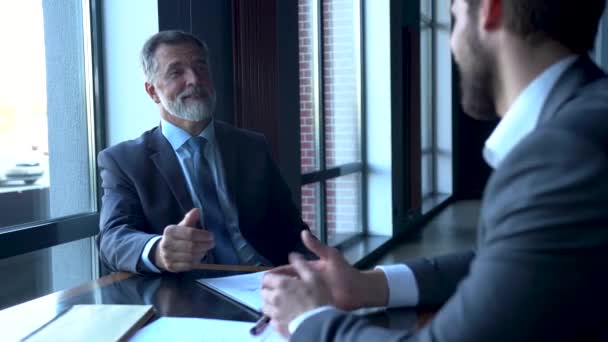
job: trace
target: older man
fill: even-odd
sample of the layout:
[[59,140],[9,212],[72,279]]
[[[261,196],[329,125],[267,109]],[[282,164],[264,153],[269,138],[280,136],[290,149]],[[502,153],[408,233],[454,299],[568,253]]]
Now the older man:
[[[321,244],[303,232],[305,243],[322,259],[308,264],[296,256],[292,257],[293,267],[267,274],[263,282],[264,311],[284,334],[292,333],[292,341],[586,341],[607,340],[608,271],[608,77],[588,57],[596,35],[599,19],[605,7],[605,0],[470,0],[453,0],[452,12],[455,20],[451,38],[451,47],[461,74],[464,110],[478,119],[499,115],[501,122],[486,143],[484,158],[495,170],[487,185],[482,203],[477,251],[417,260],[366,272],[360,272],[349,266],[337,251]],[[434,319],[419,332],[388,330],[373,326],[364,320],[333,308],[352,309],[364,306],[403,306],[442,307]]]
[[190,34],[177,31],[163,31],[151,37],[144,45],[141,57],[146,78],[145,91],[159,107],[160,125],[144,133],[137,139],[120,143],[101,152],[98,159],[104,191],[100,219],[101,230],[97,239],[102,263],[111,270],[137,272],[180,272],[195,269],[200,262],[225,264],[278,265],[286,263],[289,251],[304,250],[299,239],[300,231],[307,228],[292,200],[290,192],[271,157],[267,143],[262,135],[230,126],[213,118],[216,98],[207,46]]

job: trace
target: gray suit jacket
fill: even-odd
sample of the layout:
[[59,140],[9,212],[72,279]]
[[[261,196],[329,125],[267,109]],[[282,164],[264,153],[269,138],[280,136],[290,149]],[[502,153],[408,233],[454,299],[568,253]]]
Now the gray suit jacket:
[[[100,232],[97,239],[102,264],[112,271],[148,272],[140,258],[145,244],[151,237],[161,234],[167,225],[178,223],[193,206],[191,196],[179,162],[171,146],[161,132],[159,126],[135,139],[118,144],[99,153],[98,160],[103,190],[102,208],[100,214]],[[291,197],[290,192],[270,154],[268,146],[263,136],[257,133],[235,128],[216,120],[214,120],[216,136],[223,162],[228,192],[236,204],[241,233],[254,249],[275,265],[287,264],[288,252],[295,251],[306,252],[299,234],[302,229],[307,229]]]
[[444,341],[597,340],[608,335],[608,77],[586,57],[581,57],[562,77],[550,94],[536,129],[514,148],[489,179],[482,202],[477,251],[430,259],[414,260],[408,263],[415,275],[420,292],[420,306],[442,306],[435,318],[420,332],[383,330],[351,315],[327,311],[304,322],[294,334],[293,341],[394,341],[401,340]]

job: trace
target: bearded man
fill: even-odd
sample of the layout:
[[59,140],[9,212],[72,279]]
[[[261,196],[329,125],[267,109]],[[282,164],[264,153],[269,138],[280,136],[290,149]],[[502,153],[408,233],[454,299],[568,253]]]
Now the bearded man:
[[97,239],[102,264],[112,271],[124,271],[140,273],[182,272],[193,270],[201,263],[261,265],[268,266],[286,264],[289,252],[305,250],[299,238],[301,230],[307,229],[291,197],[290,192],[270,154],[269,147],[262,135],[230,126],[213,118],[216,99],[207,46],[192,35],[178,31],[163,31],[152,36],[144,45],[141,56],[143,70],[146,78],[145,90],[160,110],[160,125],[144,133],[137,139],[120,143],[101,152],[98,159],[103,190],[102,207],[100,215],[100,232]]
[[[297,254],[291,257],[292,265],[266,273],[263,282],[264,311],[275,328],[296,341],[608,341],[608,272],[606,267],[608,254],[608,76],[590,60],[588,53],[593,48],[599,21],[605,7],[605,0],[452,0],[453,25],[451,47],[461,78],[463,108],[470,115],[480,119],[498,117],[502,120],[485,144],[484,158],[495,170],[487,184],[482,202],[476,250],[443,256],[408,260],[403,264],[362,272],[351,267],[337,251],[322,244],[303,231],[304,243],[321,258],[317,261],[304,262]],[[420,332],[384,329],[344,310],[378,306],[441,307],[432,320]]]

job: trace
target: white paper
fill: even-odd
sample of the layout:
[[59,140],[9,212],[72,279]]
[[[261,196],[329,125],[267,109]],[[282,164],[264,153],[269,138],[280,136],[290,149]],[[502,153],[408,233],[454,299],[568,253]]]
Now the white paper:
[[238,302],[256,311],[260,312],[263,304],[263,301],[260,290],[262,282],[262,278],[265,272],[264,270],[263,272],[251,273],[226,277],[212,278],[203,278],[196,280],[200,283],[213,289]]
[[156,341],[175,341],[186,342],[190,341],[203,342],[208,341],[221,342],[246,341],[283,342],[287,341],[284,337],[274,330],[272,327],[268,326],[261,335],[257,336],[250,335],[249,329],[256,323],[251,322],[190,318],[162,317],[157,320],[147,325],[138,331],[130,340],[135,342]]

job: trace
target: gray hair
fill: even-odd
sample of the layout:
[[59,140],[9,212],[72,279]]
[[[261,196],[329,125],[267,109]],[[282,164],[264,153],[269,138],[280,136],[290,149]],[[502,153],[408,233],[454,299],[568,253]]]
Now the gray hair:
[[192,44],[198,46],[204,54],[208,56],[208,48],[206,44],[191,34],[182,31],[174,30],[165,30],[157,33],[150,37],[145,43],[142,49],[140,58],[143,71],[147,81],[152,82],[157,71],[158,67],[155,57],[156,51],[161,44],[171,45],[188,44]]

